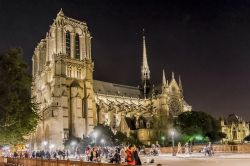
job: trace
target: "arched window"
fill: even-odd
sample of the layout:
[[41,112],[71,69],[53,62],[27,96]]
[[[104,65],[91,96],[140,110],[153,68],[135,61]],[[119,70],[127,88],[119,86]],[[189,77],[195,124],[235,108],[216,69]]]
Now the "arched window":
[[72,73],[71,67],[67,67],[67,76],[70,77],[72,76],[71,71]]
[[77,78],[80,79],[81,79],[81,73],[80,69],[77,69]]
[[70,37],[70,33],[68,30],[66,33],[66,54],[69,55],[70,55],[71,49],[70,45],[72,44],[70,44],[71,40]]
[[75,53],[76,57],[75,55],[76,59],[80,59],[80,43],[79,34],[76,34],[75,39]]

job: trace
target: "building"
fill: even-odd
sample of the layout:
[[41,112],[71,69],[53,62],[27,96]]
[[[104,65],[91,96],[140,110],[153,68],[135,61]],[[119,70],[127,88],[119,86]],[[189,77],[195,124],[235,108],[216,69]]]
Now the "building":
[[145,143],[150,143],[152,132],[152,116],[162,111],[168,116],[175,116],[184,111],[191,111],[191,107],[184,101],[183,90],[180,77],[178,83],[175,78],[174,73],[172,73],[172,78],[168,83],[163,70],[162,81],[160,85],[154,87],[150,78],[150,71],[147,59],[145,36],[143,36],[143,62],[141,68],[141,79],[140,88],[101,81],[93,79],[93,73],[94,65],[91,55],[91,36],[86,23],[65,16],[62,10],[61,10],[48,31],[45,38],[40,41],[35,49],[32,59],[33,65],[32,71],[33,77],[32,95],[39,104],[39,112],[42,118],[35,132],[30,136],[32,149],[43,149],[43,141],[49,142],[45,146],[52,145],[63,149],[63,141],[68,139],[71,135],[82,138],[90,134],[94,126],[98,123],[103,123],[111,126],[114,131],[119,130],[128,134],[132,131],[138,132],[138,138]]
[[238,116],[234,114],[229,114],[227,118],[223,118],[220,120],[221,124],[221,128],[222,132],[226,134],[226,138],[223,139],[223,142],[231,142],[240,143],[244,142],[244,138],[249,135],[249,123],[244,120]]

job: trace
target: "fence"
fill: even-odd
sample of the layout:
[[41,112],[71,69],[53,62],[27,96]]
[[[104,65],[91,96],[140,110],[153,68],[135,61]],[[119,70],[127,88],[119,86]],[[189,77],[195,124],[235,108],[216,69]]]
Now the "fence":
[[[214,152],[221,153],[250,153],[250,144],[243,144],[241,145],[213,145],[213,148]],[[203,148],[206,145],[194,145],[196,146],[192,146],[192,152],[200,152]],[[161,150],[162,153],[172,153],[172,147],[162,147]],[[182,151],[184,154],[185,150],[184,146],[182,146],[182,147]],[[175,151],[177,151],[177,146],[175,146]],[[149,150],[149,148],[147,148],[146,151],[147,153]]]
[[0,166],[1,166],[4,164],[8,165],[23,166],[118,166],[119,164],[101,163],[96,163],[80,161],[65,160],[51,159],[37,159],[19,158],[7,158],[7,160],[8,161],[4,162],[4,158],[1,158],[0,156]]

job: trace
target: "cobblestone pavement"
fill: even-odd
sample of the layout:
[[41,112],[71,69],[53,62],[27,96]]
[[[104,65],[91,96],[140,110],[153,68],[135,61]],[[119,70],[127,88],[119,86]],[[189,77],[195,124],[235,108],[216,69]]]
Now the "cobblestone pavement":
[[[220,154],[216,154],[212,157],[204,156],[204,154],[198,153],[196,154],[189,154],[191,155],[182,154],[175,156],[173,156],[170,154],[167,155],[165,154],[158,156],[141,156],[141,158],[143,165],[151,166],[155,166],[158,164],[162,164],[162,166],[250,166],[250,154]],[[147,161],[151,161],[149,160],[154,159],[154,163],[147,163]]]

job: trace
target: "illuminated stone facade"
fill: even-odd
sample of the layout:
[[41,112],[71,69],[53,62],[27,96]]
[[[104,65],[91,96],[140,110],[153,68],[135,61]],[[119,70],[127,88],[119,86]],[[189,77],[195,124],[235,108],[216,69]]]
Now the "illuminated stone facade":
[[[135,87],[94,80],[93,75],[94,64],[91,57],[91,36],[86,23],[65,16],[61,9],[45,37],[36,47],[32,58],[33,66],[32,70],[33,78],[32,95],[39,104],[39,111],[42,118],[35,132],[30,136],[32,149],[42,149],[47,148],[52,144],[59,148],[63,148],[63,141],[69,138],[70,135],[82,138],[90,133],[97,123],[103,123],[111,126],[114,131],[119,130],[128,134],[132,131],[138,131],[139,139],[145,142],[150,141],[150,135],[153,121],[152,116],[162,111],[169,116],[176,116],[182,112],[191,111],[191,107],[184,100],[183,95],[183,91],[180,78],[178,84],[172,72],[172,78],[169,83],[166,79],[164,71],[163,72],[162,83],[158,86],[154,87],[151,83],[149,66],[147,60],[145,37],[143,37],[143,62],[141,68],[141,87]],[[43,147],[42,141],[47,141],[48,144]]]
[[244,138],[249,135],[249,123],[245,121],[241,118],[234,114],[231,114],[226,118],[221,119],[221,128],[222,132],[226,134],[226,138],[223,139],[224,142],[231,142],[240,143],[244,142]]

